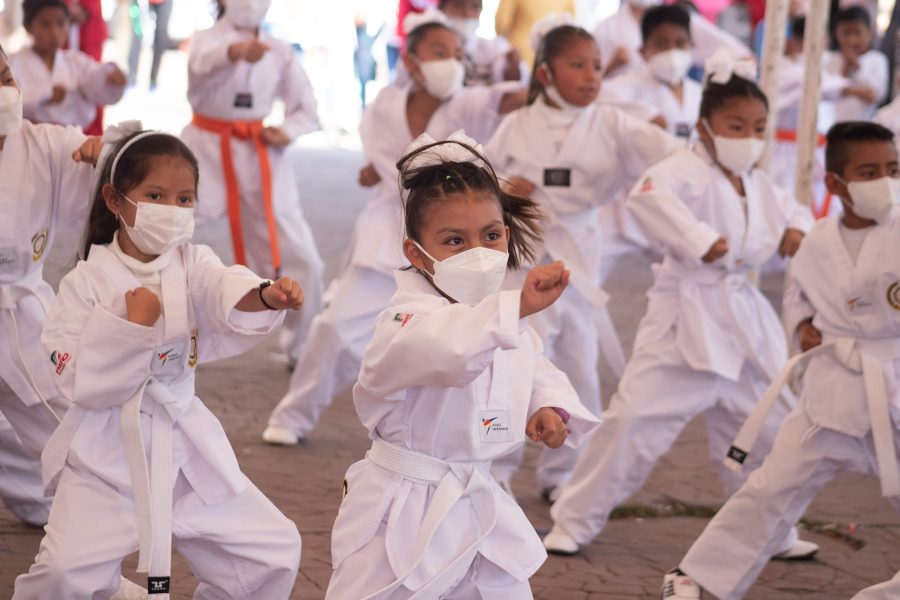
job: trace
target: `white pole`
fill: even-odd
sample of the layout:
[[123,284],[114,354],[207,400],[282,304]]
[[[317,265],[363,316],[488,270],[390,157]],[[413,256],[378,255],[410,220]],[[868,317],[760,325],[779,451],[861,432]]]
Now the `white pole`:
[[817,121],[821,87],[821,75],[823,59],[828,39],[827,27],[830,8],[830,0],[812,0],[809,7],[804,39],[805,68],[802,97],[800,104],[797,138],[797,163],[795,196],[800,202],[809,206],[813,206],[813,175],[818,132]]
[[760,88],[767,97],[769,104],[769,111],[766,132],[766,150],[759,163],[760,167],[768,172],[776,127],[779,84],[779,77],[785,45],[789,0],[767,0],[765,14],[765,25],[763,45],[760,68]]

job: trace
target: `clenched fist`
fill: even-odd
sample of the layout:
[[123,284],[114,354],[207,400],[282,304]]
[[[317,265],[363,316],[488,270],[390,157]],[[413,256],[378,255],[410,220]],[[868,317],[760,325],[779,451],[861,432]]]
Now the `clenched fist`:
[[540,311],[552,305],[561,295],[568,284],[570,274],[561,260],[553,263],[534,267],[527,275],[520,295],[520,319]]
[[126,292],[125,297],[127,320],[140,325],[148,327],[152,327],[160,317],[161,313],[161,305],[159,297],[156,294],[144,287],[140,287],[133,290]]
[[724,256],[728,253],[729,249],[728,241],[723,237],[719,237],[713,244],[702,258],[702,261],[706,263],[710,263]]
[[559,414],[551,408],[543,407],[534,413],[529,419],[526,428],[526,435],[533,442],[538,443],[542,442],[548,447],[552,449],[557,448],[563,444],[567,437],[568,431],[565,424]]
[[298,309],[302,306],[304,298],[302,290],[298,282],[288,277],[283,277],[262,290],[262,294],[263,298],[267,304],[277,310]]

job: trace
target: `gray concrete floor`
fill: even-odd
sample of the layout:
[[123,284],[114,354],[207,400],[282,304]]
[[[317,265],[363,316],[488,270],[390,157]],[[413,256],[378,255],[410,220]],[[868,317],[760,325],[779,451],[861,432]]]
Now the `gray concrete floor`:
[[[268,447],[259,440],[268,414],[287,387],[289,374],[272,338],[243,357],[200,367],[198,394],[223,423],[246,474],[299,526],[304,542],[301,570],[292,598],[322,599],[330,574],[330,530],[340,502],[343,473],[351,463],[362,458],[369,443],[353,409],[349,392],[341,393],[307,443],[291,449]],[[865,586],[891,577],[900,567],[900,521],[879,493],[877,482],[871,477],[844,475],[828,486],[806,513],[811,522],[828,526],[803,535],[823,546],[817,560],[803,563],[770,562],[748,599],[785,600],[799,598],[846,599]],[[663,518],[615,518],[601,536],[577,558],[550,557],[532,581],[536,598],[547,600],[580,600],[657,598],[662,574],[677,562],[707,522],[706,518],[679,516]],[[301,148],[293,151],[304,208],[331,276],[335,273],[354,220],[367,195],[354,184],[361,157],[352,151]],[[658,465],[641,491],[628,503],[647,506],[673,498],[689,504],[716,507],[724,501],[707,452],[702,417],[692,422]],[[651,282],[647,261],[636,257],[624,261],[612,276],[609,287],[613,297],[612,313],[626,346],[630,348],[637,323],[645,308],[644,292]],[[0,508],[0,596],[10,597],[15,576],[28,568],[39,543],[42,531],[23,526]],[[514,491],[536,527],[549,527],[548,507],[542,502],[532,473],[537,449],[530,447],[525,466],[514,480]],[[175,557],[173,599],[190,598],[195,583],[187,563]],[[197,240],[212,245],[227,261],[227,228],[220,223],[197,233]],[[77,234],[59,240],[47,277],[59,278]],[[776,299],[781,280],[777,276],[764,278],[764,288]],[[616,383],[605,367],[601,367],[607,400]],[[134,555],[125,560],[125,573],[137,580]]]

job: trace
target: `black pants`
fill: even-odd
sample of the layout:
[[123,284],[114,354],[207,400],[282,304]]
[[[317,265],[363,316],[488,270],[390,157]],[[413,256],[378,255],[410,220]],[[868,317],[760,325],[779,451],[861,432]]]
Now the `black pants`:
[[[169,49],[170,42],[167,34],[168,24],[171,14],[174,0],[163,0],[158,3],[149,2],[149,7],[155,18],[155,27],[153,43],[153,57],[150,76],[150,86],[155,88],[162,54],[165,50]],[[144,35],[140,5],[136,0],[132,0],[130,8],[133,35],[129,58],[129,76],[131,83],[135,82]]]

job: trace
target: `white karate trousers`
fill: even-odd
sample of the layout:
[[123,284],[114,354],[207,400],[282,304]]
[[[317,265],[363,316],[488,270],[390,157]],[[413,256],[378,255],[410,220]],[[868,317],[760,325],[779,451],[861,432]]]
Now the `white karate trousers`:
[[703,413],[706,417],[711,458],[718,469],[727,496],[737,490],[751,470],[760,463],[770,447],[785,410],[780,404],[772,412],[746,465],[740,472],[732,472],[722,462],[732,441],[768,383],[752,366],[745,364],[740,380],[735,382],[710,372],[699,372],[688,366],[675,344],[673,329],[665,338],[636,350],[626,368],[618,390],[603,417],[603,423],[586,442],[572,476],[550,511],[555,524],[580,544],[587,544],[603,530],[613,509],[631,496],[641,487],[659,458],[667,452],[689,421]]
[[[198,600],[243,599],[286,600],[291,594],[300,561],[301,541],[296,527],[253,485],[238,495],[219,503],[205,505],[180,473],[175,485],[173,509],[173,545],[187,560],[199,583],[193,597]],[[66,466],[62,473],[40,549],[30,570],[16,579],[13,599],[18,600],[73,600],[110,598],[120,586],[122,559],[139,548],[134,508],[130,494],[123,494],[95,476]]]
[[331,285],[326,295],[328,307],[313,319],[308,338],[292,375],[288,391],[270,415],[268,425],[285,427],[302,437],[308,435],[315,428],[322,413],[331,403],[333,396],[351,386],[357,379],[362,362],[362,356],[374,333],[375,321],[379,313],[385,309],[396,290],[396,284],[392,276],[370,269],[350,265]]
[[[877,465],[871,433],[859,438],[816,426],[807,417],[801,402],[785,420],[778,434],[771,451],[761,467],[750,475],[747,481],[731,498],[708,525],[681,562],[680,567],[704,588],[723,600],[741,599],[754,582],[770,557],[779,551],[778,543],[802,515],[809,504],[823,487],[843,470],[877,474]],[[882,585],[887,589],[900,590],[900,582],[896,580]],[[895,596],[874,594],[857,597],[884,600]],[[895,508],[900,510],[900,498],[889,498]],[[900,446],[900,432],[895,431],[895,445]]]
[[[363,598],[391,584],[396,578],[389,559],[385,544],[386,523],[382,523],[373,539],[362,548],[349,556],[334,570],[326,595],[326,600],[339,600]],[[441,598],[448,600],[531,600],[533,596],[528,581],[520,581],[507,572],[478,554],[467,572],[455,587]],[[413,595],[413,591],[402,586],[384,600],[405,600]]]

